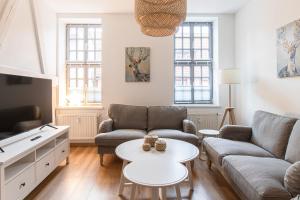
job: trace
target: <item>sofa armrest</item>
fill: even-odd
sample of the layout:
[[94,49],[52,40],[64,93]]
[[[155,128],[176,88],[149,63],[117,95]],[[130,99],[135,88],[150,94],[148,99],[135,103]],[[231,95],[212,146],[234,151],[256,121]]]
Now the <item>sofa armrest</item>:
[[227,125],[222,128],[221,127],[220,133],[220,137],[224,139],[234,140],[239,141],[243,141],[247,142],[251,140],[250,139],[252,134],[252,128],[250,127],[234,125]]
[[195,122],[190,121],[192,120],[185,119],[184,121],[183,119],[183,131],[187,133],[194,134],[196,134],[196,127],[194,123]]
[[112,119],[107,119],[103,121],[102,121],[99,126],[99,133],[103,133],[110,132],[112,131],[113,121]]

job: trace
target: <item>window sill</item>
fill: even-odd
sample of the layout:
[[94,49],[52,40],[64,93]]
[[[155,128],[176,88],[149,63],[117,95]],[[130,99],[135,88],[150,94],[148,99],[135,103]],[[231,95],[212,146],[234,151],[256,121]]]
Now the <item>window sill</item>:
[[221,108],[221,106],[217,104],[173,104],[173,106],[183,106],[189,108]]

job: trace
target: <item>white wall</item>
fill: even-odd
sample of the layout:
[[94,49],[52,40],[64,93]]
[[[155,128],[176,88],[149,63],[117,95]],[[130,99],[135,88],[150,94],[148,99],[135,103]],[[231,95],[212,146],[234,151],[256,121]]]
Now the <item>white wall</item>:
[[300,4],[300,0],[252,0],[241,10],[236,14],[236,65],[242,69],[242,83],[236,99],[238,104],[239,121],[245,124],[250,124],[253,114],[256,110],[260,109],[281,114],[300,115],[300,97],[299,93],[300,89],[300,78],[293,78],[281,79],[277,78],[276,49],[276,29],[295,20],[300,18],[299,10]]
[[[139,27],[132,14],[104,14],[97,16],[101,18],[103,26],[103,103],[105,107],[112,103],[120,103],[136,105],[173,105],[174,86],[173,73],[173,37],[155,38],[146,36],[142,34]],[[125,47],[151,47],[151,81],[148,83],[125,83]],[[221,67],[229,67],[234,66],[235,62],[234,52],[234,23],[235,25],[234,15],[226,15],[202,16],[205,17],[217,17],[219,26],[218,29],[219,33],[217,38],[219,47],[217,53],[219,59],[215,62]],[[223,89],[227,89],[222,87],[220,104],[223,106],[227,104],[227,100],[226,93]],[[95,17],[95,15],[75,15],[72,17]],[[209,110],[215,112],[221,112],[220,108],[209,109]],[[71,18],[69,14],[62,17]],[[61,88],[62,94],[66,88]],[[201,111],[206,112],[208,109],[202,109]],[[64,73],[63,68],[59,72]],[[60,101],[61,105],[64,102]],[[60,68],[64,67],[62,64]]]
[[[16,13],[8,27],[7,34],[2,46],[0,48],[0,66],[6,66],[6,67],[28,71],[39,74],[41,72],[38,55],[36,40],[34,32],[34,26],[32,18],[29,0],[24,0],[18,7]],[[37,16],[39,27],[40,34],[42,35],[41,42],[44,47],[44,54],[45,70],[46,74],[55,75],[56,73],[56,16],[55,12],[51,10],[44,4],[44,0],[40,0],[35,2],[37,10]]]

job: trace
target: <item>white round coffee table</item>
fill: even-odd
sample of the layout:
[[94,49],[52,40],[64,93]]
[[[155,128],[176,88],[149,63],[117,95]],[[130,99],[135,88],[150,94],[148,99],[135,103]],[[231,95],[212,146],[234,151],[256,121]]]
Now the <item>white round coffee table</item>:
[[127,165],[123,170],[124,177],[133,183],[132,188],[130,200],[135,199],[136,192],[136,188],[140,186],[144,187],[148,187],[152,188],[152,199],[159,200],[159,188],[162,192],[162,199],[165,200],[166,198],[166,187],[175,186],[176,189],[177,199],[181,199],[181,194],[179,184],[183,182],[188,176],[188,171],[186,167],[182,164],[178,162],[158,159],[152,160],[145,160],[135,161]]
[[[182,141],[171,139],[161,138],[166,141],[167,147],[165,151],[161,152],[157,151],[153,148],[147,152],[142,149],[142,146],[145,140],[143,139],[132,140],[121,144],[117,147],[115,151],[117,156],[123,160],[123,165],[122,170],[129,162],[133,162],[141,160],[155,160],[153,159],[167,160],[170,162],[179,162],[185,164],[188,170],[188,179],[185,181],[190,184],[190,188],[193,189],[191,162],[198,157],[199,153],[199,149],[195,146],[189,143]],[[120,196],[123,192],[124,187],[131,184],[127,182],[122,173],[121,175],[119,191]]]

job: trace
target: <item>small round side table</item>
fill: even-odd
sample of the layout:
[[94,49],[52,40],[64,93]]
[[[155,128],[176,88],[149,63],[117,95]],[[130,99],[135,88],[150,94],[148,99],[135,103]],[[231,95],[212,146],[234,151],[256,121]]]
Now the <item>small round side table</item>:
[[207,159],[203,158],[202,159],[202,155],[204,152],[203,139],[207,137],[219,137],[220,133],[218,130],[208,129],[203,129],[198,131],[198,136],[201,137],[202,137],[201,147],[199,156],[200,160],[206,161],[205,160]]
[[134,200],[136,195],[136,191],[137,187],[148,187],[152,189],[152,200],[159,200],[159,189],[161,189],[162,200],[166,200],[166,188],[171,186],[175,186],[177,198],[179,200],[181,200],[180,183],[184,182],[184,181],[188,176],[188,169],[181,163],[170,160],[153,159],[153,160],[143,160],[133,162],[127,165],[123,170],[124,177],[128,180],[133,183],[132,188],[130,200]]

